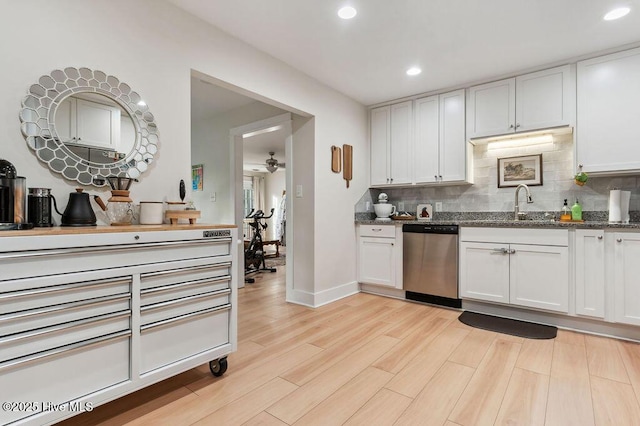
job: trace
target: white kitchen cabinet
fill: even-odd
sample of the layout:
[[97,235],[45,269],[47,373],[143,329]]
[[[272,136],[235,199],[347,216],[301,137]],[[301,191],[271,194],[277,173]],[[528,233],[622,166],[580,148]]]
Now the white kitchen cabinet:
[[577,117],[578,125],[576,129],[576,163],[586,172],[591,173],[614,174],[640,170],[640,145],[638,141],[637,121],[640,116],[640,61],[640,48],[637,48],[578,62],[577,67]]
[[575,314],[605,319],[605,297],[606,293],[605,266],[605,242],[603,230],[577,229],[575,232]]
[[472,138],[494,136],[571,125],[575,114],[575,92],[570,65],[558,67],[507,79],[475,86],[469,88],[467,108],[467,137]]
[[145,227],[131,227],[115,233],[113,227],[91,228],[84,232],[78,230],[8,231],[0,235],[0,260],[3,266],[0,270],[0,400],[33,404],[20,409],[0,411],[0,423],[41,424],[53,423],[210,361],[226,370],[226,355],[235,350],[237,344],[235,250],[231,250],[231,242],[235,240],[235,228],[198,225],[167,227],[155,231]]
[[116,150],[120,149],[121,127],[121,110],[113,106],[74,97],[67,97],[60,105],[56,111],[56,130],[62,142]]
[[640,233],[629,233],[617,232],[614,236],[614,260],[613,269],[614,283],[615,321],[617,322],[635,325],[640,325],[640,264],[638,260],[640,259]]
[[410,184],[412,172],[411,149],[412,135],[413,105],[412,101],[406,101],[398,104],[372,109],[370,113],[371,129],[371,150],[370,169],[371,185]]
[[477,299],[500,303],[509,303],[509,256],[505,255],[509,245],[501,244],[493,244],[470,242],[460,242],[460,276],[459,281],[461,298]]
[[465,93],[463,89],[451,92],[415,100],[415,154],[413,159],[415,178],[415,183],[462,182],[468,182],[470,177],[467,173],[467,142],[465,136]]
[[568,234],[567,230],[490,228],[462,228],[460,236],[460,291],[461,297],[549,310],[568,313],[569,266],[568,249]]
[[401,231],[400,227],[396,228],[395,225],[365,225],[363,224],[358,226],[358,282],[366,284],[370,284],[401,289],[402,285],[402,249],[396,234]]

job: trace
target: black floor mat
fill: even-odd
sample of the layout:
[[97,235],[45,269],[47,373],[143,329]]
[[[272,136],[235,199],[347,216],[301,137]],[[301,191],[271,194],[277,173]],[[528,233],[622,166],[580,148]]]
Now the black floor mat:
[[551,339],[556,337],[557,333],[557,327],[510,319],[472,312],[466,311],[460,315],[458,319],[463,323],[473,327],[487,330],[526,338],[537,339]]

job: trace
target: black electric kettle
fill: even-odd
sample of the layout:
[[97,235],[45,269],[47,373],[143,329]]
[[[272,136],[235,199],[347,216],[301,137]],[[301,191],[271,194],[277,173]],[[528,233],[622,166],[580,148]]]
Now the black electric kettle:
[[92,226],[96,225],[96,216],[91,206],[89,194],[84,192],[82,188],[76,188],[76,192],[69,195],[69,200],[65,210],[62,214],[61,226]]

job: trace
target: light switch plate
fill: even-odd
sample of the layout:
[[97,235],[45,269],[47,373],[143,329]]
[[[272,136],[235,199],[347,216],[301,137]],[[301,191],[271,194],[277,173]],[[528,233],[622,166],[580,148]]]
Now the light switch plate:
[[442,212],[443,205],[442,207],[442,202],[436,202],[435,205],[435,211],[438,212]]
[[302,198],[303,196],[303,189],[302,185],[296,185],[296,192],[295,194],[297,198]]
[[405,210],[405,206],[404,202],[399,202],[398,205],[398,209],[399,211],[403,211]]

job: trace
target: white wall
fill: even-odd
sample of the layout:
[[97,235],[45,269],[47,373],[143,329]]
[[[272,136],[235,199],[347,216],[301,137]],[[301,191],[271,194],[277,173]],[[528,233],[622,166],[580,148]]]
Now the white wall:
[[[298,237],[307,244],[296,244],[295,276],[300,279],[295,285],[307,292],[304,302],[316,305],[347,294],[355,287],[355,256],[356,250],[353,207],[368,185],[366,170],[367,146],[367,112],[365,107],[264,53],[257,50],[160,0],[23,0],[3,3],[0,18],[0,51],[3,57],[3,77],[0,89],[0,156],[14,163],[20,175],[27,177],[27,186],[51,187],[62,206],[66,205],[69,193],[76,185],[63,179],[38,162],[20,134],[18,111],[29,86],[43,75],[68,66],[83,66],[104,71],[127,83],[145,99],[158,124],[161,139],[158,156],[140,182],[131,186],[133,200],[177,199],[179,179],[191,182],[190,127],[190,76],[193,69],[314,117],[297,131],[315,140],[313,148],[304,147],[294,158],[301,166],[294,174],[293,185],[304,184],[304,197],[293,200],[301,216],[296,223],[302,227]],[[330,146],[348,143],[354,145],[354,179],[348,191],[340,176],[330,172]],[[89,187],[91,193],[102,192]]]
[[[191,146],[191,164],[203,164],[204,177],[203,182],[203,191],[196,191],[192,193],[192,198],[197,208],[201,210],[201,221],[208,223],[234,223],[230,178],[230,129],[267,118],[282,114],[283,110],[260,102],[256,102],[245,106],[192,123]],[[216,195],[216,202],[210,202],[210,196],[214,191]]]

